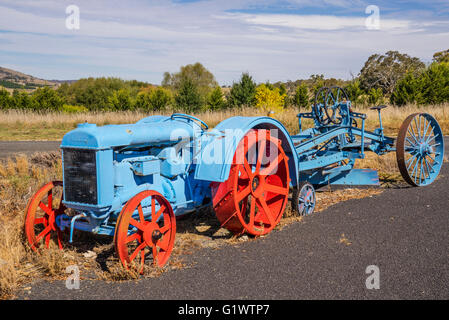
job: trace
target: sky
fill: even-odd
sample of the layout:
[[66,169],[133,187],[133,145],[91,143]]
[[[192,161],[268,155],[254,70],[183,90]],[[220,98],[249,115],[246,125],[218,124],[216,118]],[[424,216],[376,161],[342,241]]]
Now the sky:
[[[364,63],[371,54],[396,50],[417,57],[428,63],[435,52],[449,49],[449,0],[378,0],[246,0],[108,0],[0,0],[0,66],[12,69],[44,79],[70,80],[88,77],[112,76],[130,80],[135,79],[160,85],[164,72],[177,72],[182,65],[200,62],[213,73],[220,85],[229,85],[238,80],[242,72],[249,72],[257,82],[275,82],[308,78],[313,74],[323,74],[327,77],[350,79],[358,74]],[[65,11],[70,4],[79,7],[79,28],[66,28],[73,25],[73,11]],[[379,11],[378,25],[375,11],[367,10],[376,5]]]

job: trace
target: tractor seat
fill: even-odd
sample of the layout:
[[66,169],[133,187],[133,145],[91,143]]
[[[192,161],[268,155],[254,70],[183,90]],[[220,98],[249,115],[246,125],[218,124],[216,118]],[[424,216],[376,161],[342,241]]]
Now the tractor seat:
[[372,110],[381,110],[388,107],[389,106],[383,105],[378,105],[380,106],[376,106],[369,108]]

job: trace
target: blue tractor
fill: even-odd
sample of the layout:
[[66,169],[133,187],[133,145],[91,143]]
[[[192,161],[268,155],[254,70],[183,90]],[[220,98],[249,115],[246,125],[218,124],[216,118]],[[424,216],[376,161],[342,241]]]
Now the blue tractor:
[[[395,150],[400,171],[405,180],[413,186],[423,186],[432,183],[438,175],[443,162],[444,144],[441,128],[431,115],[424,113],[410,115],[404,122],[396,139],[384,135],[380,112],[385,106],[374,107],[379,113],[380,127],[372,132],[365,130],[365,115],[353,111],[345,91],[340,87],[321,88],[310,113],[299,113],[299,133],[291,136],[280,122],[270,117],[233,117],[225,120],[213,129],[196,117],[183,114],[147,117],[134,124],[98,126],[86,122],[65,135],[61,143],[63,170],[63,181],[50,182],[41,188],[28,202],[25,219],[25,234],[32,249],[49,247],[52,237],[62,250],[62,232],[68,233],[70,243],[75,229],[113,237],[117,255],[125,268],[135,267],[142,273],[147,260],[160,267],[166,264],[173,249],[176,231],[176,217],[194,212],[206,206],[212,206],[221,225],[236,234],[246,233],[256,236],[267,234],[278,224],[285,210],[292,188],[292,208],[301,215],[311,214],[316,206],[315,187],[328,184],[347,185],[378,185],[379,179],[376,170],[354,169],[355,160],[364,158],[367,151],[381,155]],[[307,130],[302,129],[302,119],[312,119],[315,125]]]

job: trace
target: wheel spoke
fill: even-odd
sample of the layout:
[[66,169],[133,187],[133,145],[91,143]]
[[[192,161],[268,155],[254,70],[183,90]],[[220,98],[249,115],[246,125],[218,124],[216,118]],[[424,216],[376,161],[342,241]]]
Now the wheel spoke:
[[143,223],[145,220],[142,207],[140,202],[137,208],[139,213],[140,222]]
[[129,258],[130,263],[131,262],[135,259],[139,252],[145,248],[146,247],[146,243],[144,242],[142,242],[135,250]]
[[47,223],[47,219],[43,217],[41,218],[35,218],[34,224],[37,225],[42,224],[46,225]]
[[410,168],[414,162],[415,158],[417,161],[417,158],[418,160],[417,155],[414,155],[408,160],[413,159],[410,163],[407,168],[407,170],[408,172]]
[[252,178],[253,174],[251,167],[248,162],[247,157],[246,159],[246,155],[244,155],[244,168],[249,178]]
[[45,235],[51,231],[51,226],[47,226],[36,238],[35,242],[33,243],[35,244],[39,243],[39,242]]
[[135,227],[142,231],[144,231],[144,225],[141,223],[135,220],[134,218],[130,217],[130,221],[129,223]]
[[127,237],[125,243],[127,244],[136,240],[140,240],[141,237],[137,232]]
[[157,261],[158,255],[157,247],[155,246],[152,247],[153,263],[155,265],[157,265]]
[[273,217],[271,215],[271,211],[268,206],[264,198],[258,198],[257,200],[258,202],[261,206],[263,210],[262,210],[269,221],[270,225],[274,225]]
[[272,161],[267,167],[262,169],[260,174],[266,176],[268,176],[274,174],[278,167],[282,160],[283,161],[285,159],[283,154],[278,154],[277,159],[276,161]]
[[423,141],[426,141],[427,140],[426,137],[427,132],[430,125],[430,120],[428,123],[426,119],[424,119],[426,126],[425,124],[425,128],[423,132]]
[[247,185],[246,187],[237,193],[236,198],[237,202],[239,202],[241,201],[248,196],[251,192],[251,185]]
[[53,214],[52,210],[48,207],[42,202],[40,202],[39,205],[40,208],[50,216]]
[[265,189],[270,192],[277,194],[286,195],[288,195],[289,191],[289,188],[285,188],[281,186],[274,185],[272,184],[266,183],[265,185]]
[[165,252],[165,250],[166,252],[168,248],[168,244],[167,241],[164,240],[166,239],[163,239],[159,240],[156,244],[157,248],[158,247]]
[[49,246],[49,245],[51,237],[51,233],[49,232],[45,237],[45,245],[48,250]]
[[171,225],[167,224],[165,225],[158,230],[163,234],[163,235],[169,231],[170,230],[170,226]]
[[[429,136],[428,141],[427,139],[426,143],[429,144],[439,136],[441,134],[434,134],[433,136]],[[433,133],[433,130],[432,131]]]
[[257,198],[253,197],[251,198],[250,209],[250,219],[249,224],[250,226],[254,226],[255,217],[256,199]]
[[434,172],[434,171],[428,162],[425,156],[424,158],[425,162],[429,175],[430,178],[430,174]]
[[[257,175],[260,171],[261,165],[263,160],[265,156],[266,150],[266,142],[267,144],[266,136],[268,133],[264,131],[262,131],[263,133],[261,134],[263,138],[261,138],[258,142],[258,148],[259,146],[256,168],[255,172],[256,172]],[[264,136],[265,133],[265,138]]]
[[166,207],[163,205],[162,204],[159,210],[152,219],[155,222],[157,222],[162,213],[165,211]]

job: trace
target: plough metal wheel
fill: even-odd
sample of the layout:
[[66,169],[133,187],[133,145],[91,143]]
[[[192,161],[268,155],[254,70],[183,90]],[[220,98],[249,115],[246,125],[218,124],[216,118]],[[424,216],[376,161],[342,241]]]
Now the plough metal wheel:
[[235,234],[241,234],[245,232],[257,236],[267,234],[279,223],[285,209],[288,199],[290,181],[289,176],[288,159],[281,146],[281,141],[271,136],[269,130],[251,130],[240,142],[235,153],[228,180],[222,183],[211,184],[212,190],[213,204],[217,217],[223,226]]
[[57,240],[59,248],[62,249],[62,233],[56,223],[56,217],[63,213],[66,209],[62,202],[63,198],[63,193],[62,189],[63,183],[60,181],[53,181],[44,186],[32,197],[27,206],[24,226],[25,234],[31,247],[34,251],[41,246],[41,241],[45,244],[45,248],[49,248],[51,238],[53,237]]
[[303,181],[294,189],[293,193],[292,202],[293,208],[300,216],[309,215],[313,213],[315,208],[316,202],[316,196],[314,187],[308,181]]
[[430,115],[426,113],[415,113],[406,118],[401,127],[398,135],[396,148],[398,166],[402,176],[406,182],[413,186],[423,186],[431,184],[439,174],[443,162],[444,152],[444,141],[442,131],[437,121]]
[[[170,204],[162,195],[155,191],[146,190],[131,198],[121,211],[117,224],[114,240],[116,251],[124,267],[129,269],[134,262],[140,259],[140,263],[136,263],[139,272],[143,274],[147,247],[152,255],[154,265],[161,267],[166,264],[172,251],[175,239],[176,229],[176,219]],[[151,214],[144,215],[144,210],[151,210]]]

